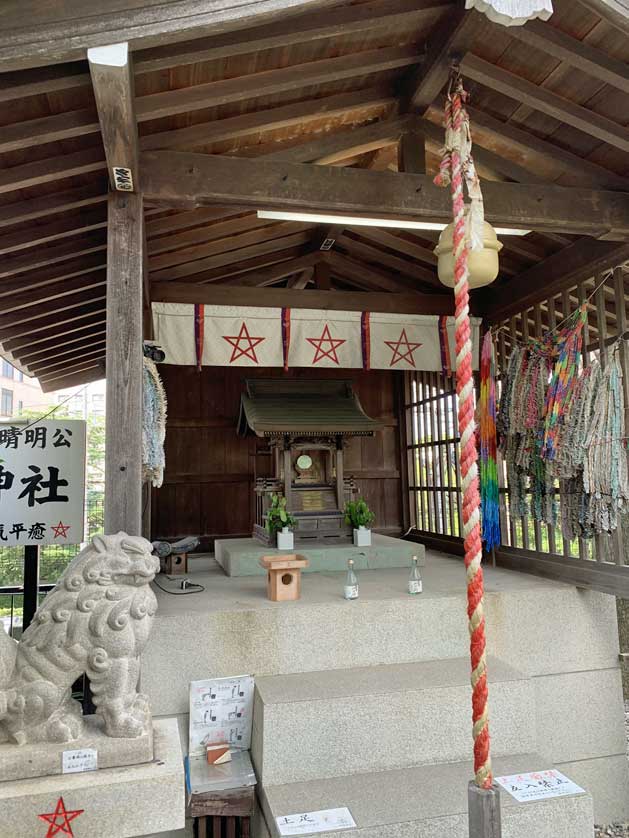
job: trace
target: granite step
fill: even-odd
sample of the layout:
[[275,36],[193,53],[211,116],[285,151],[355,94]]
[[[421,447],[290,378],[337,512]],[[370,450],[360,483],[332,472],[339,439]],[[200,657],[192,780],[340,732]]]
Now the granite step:
[[[265,785],[260,794],[265,823],[260,819],[251,838],[276,838],[280,835],[275,818],[289,815],[345,807],[350,810],[357,827],[337,832],[318,833],[318,838],[331,838],[339,835],[348,838],[466,838],[468,834],[467,795],[468,784],[473,772],[470,762],[453,762],[345,776],[313,781],[276,785]],[[501,792],[502,838],[591,838],[593,831],[592,799],[589,793],[560,797],[542,801],[519,803],[508,794]],[[496,774],[503,775],[551,768],[544,758],[535,754],[495,759]]]
[[[264,677],[256,679],[252,749],[252,757],[260,782],[269,785],[331,777],[373,770],[393,769],[422,764],[465,759],[470,748],[471,698],[468,658],[443,660]],[[495,755],[532,752],[536,749],[535,698],[532,680],[495,658],[488,660],[492,711],[491,722],[492,745]]]

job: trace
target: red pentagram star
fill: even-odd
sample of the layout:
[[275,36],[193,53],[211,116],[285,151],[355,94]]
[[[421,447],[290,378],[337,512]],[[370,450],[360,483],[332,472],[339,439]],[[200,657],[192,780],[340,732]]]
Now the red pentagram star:
[[48,829],[45,838],[52,838],[58,834],[62,834],[73,837],[73,833],[70,822],[82,814],[85,810],[79,810],[69,811],[65,809],[65,805],[62,797],[59,797],[54,813],[38,814],[39,818],[49,823]]
[[[415,369],[415,360],[413,355],[414,351],[422,345],[421,343],[409,342],[405,329],[402,329],[401,335],[397,341],[383,341],[394,351],[390,363],[390,368],[398,362],[402,360],[406,360]],[[403,351],[399,350],[401,346],[407,348]]]
[[50,527],[54,533],[54,538],[61,537],[67,538],[67,531],[71,528],[70,525],[64,525],[61,521],[55,526]]
[[[327,357],[338,365],[339,361],[336,349],[346,342],[346,339],[333,339],[330,334],[329,326],[326,324],[320,338],[307,338],[305,339],[315,347],[315,354],[312,363],[315,364],[320,360]],[[324,343],[328,343],[328,349],[323,348]]]
[[[233,348],[230,363],[232,363],[240,357],[246,357],[257,364],[258,360],[256,355],[255,348],[257,346],[267,338],[261,337],[254,337],[250,336],[246,323],[243,321],[239,334],[236,336],[222,336],[224,340],[231,344]],[[246,344],[242,349],[240,345],[241,341]]]

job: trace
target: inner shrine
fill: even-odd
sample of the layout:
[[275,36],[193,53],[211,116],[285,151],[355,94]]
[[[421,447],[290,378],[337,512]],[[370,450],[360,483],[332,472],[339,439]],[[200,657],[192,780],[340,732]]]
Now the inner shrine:
[[242,394],[238,431],[243,436],[252,433],[268,439],[272,451],[273,477],[259,477],[255,483],[256,513],[253,536],[267,545],[272,542],[267,524],[270,499],[274,493],[284,495],[287,510],[295,520],[292,527],[296,544],[348,544],[352,542],[352,526],[345,521],[345,506],[357,493],[356,480],[344,470],[344,450],[351,437],[372,436],[383,424],[366,416],[349,380],[298,380],[259,379],[245,381],[246,392]]

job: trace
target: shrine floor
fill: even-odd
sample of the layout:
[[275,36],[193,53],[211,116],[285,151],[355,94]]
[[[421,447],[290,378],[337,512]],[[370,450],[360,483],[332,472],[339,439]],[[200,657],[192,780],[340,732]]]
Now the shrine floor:
[[350,544],[336,544],[296,545],[294,550],[283,551],[263,545],[254,538],[242,538],[217,540],[215,547],[215,558],[228,576],[265,575],[266,571],[260,566],[259,561],[263,556],[280,556],[287,553],[297,553],[309,560],[309,564],[303,572],[338,571],[346,571],[348,559],[353,559],[356,571],[371,569],[410,568],[412,557],[417,556],[419,565],[423,565],[425,549],[422,545],[380,534],[372,533],[372,545],[365,547],[357,547]]
[[[359,571],[360,599],[348,602],[342,598],[343,572],[312,572],[303,581],[300,602],[269,603],[262,577],[228,577],[211,556],[192,559],[189,578],[205,590],[184,596],[157,591],[159,610],[142,666],[142,689],[149,694],[155,715],[177,717],[185,750],[189,680],[252,672],[257,683],[252,752],[258,776],[262,811],[252,838],[276,837],[275,816],[348,805],[358,826],[344,832],[350,838],[466,836],[466,781],[470,777],[471,727],[465,575],[461,559],[427,550],[423,575],[424,593],[413,597],[406,594],[407,567]],[[613,597],[489,566],[485,571],[492,745],[497,771],[502,774],[556,767],[589,793],[522,805],[505,796],[502,821],[505,838],[591,838],[594,824],[629,820],[629,790],[615,605]],[[159,577],[160,584],[176,589],[176,583]]]

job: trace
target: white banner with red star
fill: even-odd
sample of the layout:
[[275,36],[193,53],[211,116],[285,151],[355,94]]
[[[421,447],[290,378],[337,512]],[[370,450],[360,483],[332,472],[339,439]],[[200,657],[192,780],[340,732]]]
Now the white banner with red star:
[[[166,363],[184,365],[310,368],[421,370],[450,373],[455,357],[454,318],[440,316],[276,308],[211,306],[163,303],[153,303],[155,340],[166,353]],[[478,370],[479,320],[472,317],[472,331],[474,368]]]

